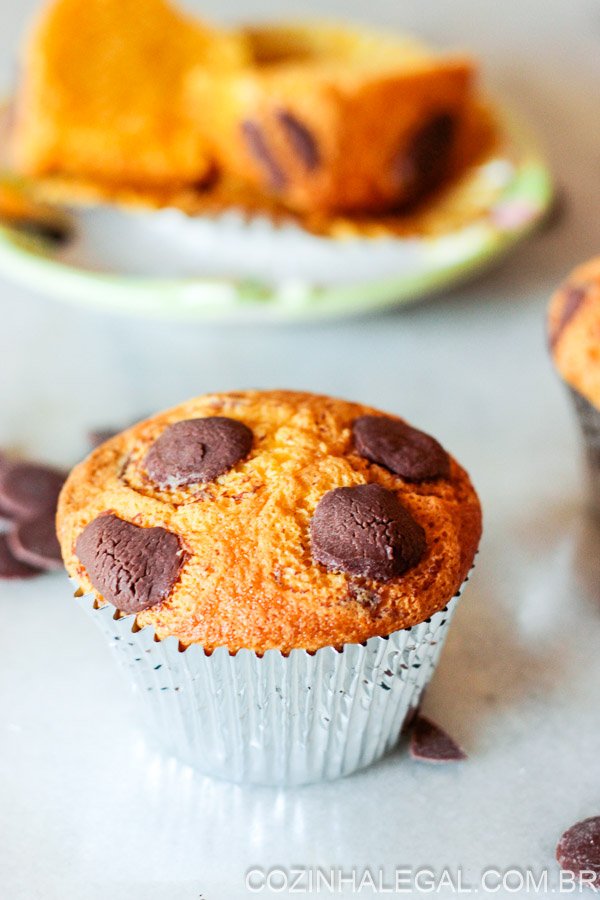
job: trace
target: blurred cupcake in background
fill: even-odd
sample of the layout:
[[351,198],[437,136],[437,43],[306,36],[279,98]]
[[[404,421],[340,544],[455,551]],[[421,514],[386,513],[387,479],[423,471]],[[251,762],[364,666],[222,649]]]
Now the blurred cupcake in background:
[[600,514],[600,255],[575,269],[551,298],[548,317],[548,336],[550,349],[556,369],[567,387],[572,398],[583,435],[588,471],[591,504],[594,512]]

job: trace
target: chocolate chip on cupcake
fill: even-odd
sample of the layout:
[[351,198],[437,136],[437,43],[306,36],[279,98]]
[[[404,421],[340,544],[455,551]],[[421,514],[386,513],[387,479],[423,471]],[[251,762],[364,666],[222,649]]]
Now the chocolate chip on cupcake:
[[[89,592],[96,617],[115,607],[122,616],[102,617],[109,630],[126,629],[125,653],[152,628],[151,656],[136,651],[133,669],[145,695],[173,688],[158,682],[173,638],[180,650],[199,648],[174,680],[185,709],[182,722],[215,703],[210,680],[226,678],[214,722],[228,715],[245,720],[240,773],[218,753],[205,716],[202,737],[187,731],[173,749],[205,769],[241,779],[295,783],[317,778],[315,766],[325,766],[332,776],[368,763],[393,742],[431,673],[458,593],[472,564],[481,532],[480,506],[467,474],[435,440],[396,417],[353,403],[305,393],[250,391],[203,396],[149,419],[108,440],[73,470],[60,496],[58,531],[67,569],[83,592]],[[348,759],[349,724],[337,704],[353,702],[372,679],[379,686],[372,702],[396,705],[379,743]],[[325,731],[333,730],[346,748],[290,760],[288,710],[299,702],[299,691],[305,698],[297,725],[313,748],[324,738],[315,732],[314,702],[328,710]],[[320,653],[336,679],[350,663],[364,674],[335,697],[326,691],[313,661]],[[254,708],[260,693],[268,699],[275,676],[285,701],[267,724],[265,708]],[[385,648],[375,658],[362,643],[383,640]],[[276,745],[285,755],[285,764],[268,756]],[[251,722],[238,707],[241,702],[252,704]],[[366,715],[372,700],[366,700],[357,718]],[[249,670],[242,650],[254,660]]]
[[548,313],[548,342],[553,361],[558,373],[568,389],[581,427],[587,459],[591,502],[595,511],[600,514],[600,256],[576,268],[554,294],[551,300]]

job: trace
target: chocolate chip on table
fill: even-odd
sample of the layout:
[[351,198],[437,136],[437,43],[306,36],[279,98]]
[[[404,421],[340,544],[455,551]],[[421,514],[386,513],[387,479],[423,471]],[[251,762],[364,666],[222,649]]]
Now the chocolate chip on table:
[[579,822],[568,829],[561,837],[556,849],[556,858],[562,869],[577,875],[585,875],[588,883],[600,888],[600,816],[594,816]]
[[315,137],[305,124],[293,114],[287,110],[281,109],[276,114],[279,122],[285,132],[289,142],[297,156],[309,171],[316,169],[320,162],[320,153]]
[[367,484],[351,487],[336,488],[325,494],[318,504],[310,524],[312,554],[315,560],[328,568],[380,581],[387,581],[401,575],[420,561],[426,549],[425,533],[409,512],[399,501],[394,493],[376,484]]
[[576,314],[583,303],[587,294],[586,287],[581,285],[567,285],[564,289],[564,304],[559,318],[550,334],[549,339],[551,349],[554,349],[566,327]]
[[43,570],[57,570],[63,567],[62,557],[58,540],[56,535],[55,514],[54,510],[49,510],[33,520],[27,520],[14,527],[7,535],[9,547],[14,557],[22,562]]
[[355,447],[358,454],[372,462],[380,465],[409,481],[420,481],[448,477],[450,473],[450,459],[446,451],[433,437],[401,421],[383,416],[366,415],[355,419],[352,428]]
[[184,420],[168,426],[154,443],[145,457],[144,464],[147,473],[155,484],[162,488],[174,488],[195,483],[204,483],[212,481],[229,470],[245,458],[251,450],[253,437],[252,431],[240,421],[225,417],[216,416],[203,418]]
[[28,579],[41,574],[39,569],[30,566],[16,558],[13,554],[9,545],[7,533],[0,533],[0,580],[9,580]]
[[433,116],[413,137],[408,147],[403,147],[393,163],[393,173],[405,196],[406,202],[414,202],[426,191],[436,187],[446,173],[457,128],[456,118],[451,114],[444,111]]
[[11,226],[22,233],[34,238],[38,238],[49,243],[56,245],[63,245],[73,238],[73,228],[58,220],[54,221],[50,217],[42,218],[21,217],[11,221]]
[[280,190],[285,186],[287,180],[284,173],[269,147],[263,128],[256,122],[252,120],[246,120],[241,123],[241,130],[248,151],[266,173],[270,185],[273,189]]
[[432,763],[441,763],[461,761],[468,758],[460,746],[442,729],[435,723],[423,716],[417,715],[414,720],[410,743],[410,755],[417,760]]
[[21,520],[35,517],[47,511],[56,507],[59,494],[66,477],[64,472],[48,467],[37,464],[24,462],[18,462],[9,465],[6,469],[0,471],[0,503],[12,517]]
[[138,613],[163,601],[168,597],[179,576],[183,563],[183,551],[177,535],[161,527],[143,528],[127,522],[108,512],[93,520],[81,533],[76,542],[76,553],[86,570],[91,583],[106,601],[124,613]]

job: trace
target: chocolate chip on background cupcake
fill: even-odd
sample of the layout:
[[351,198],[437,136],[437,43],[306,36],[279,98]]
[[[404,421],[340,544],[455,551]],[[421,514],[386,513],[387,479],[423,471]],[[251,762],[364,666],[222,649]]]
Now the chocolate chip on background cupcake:
[[573,270],[551,299],[548,314],[548,342],[554,364],[571,397],[581,429],[586,455],[591,506],[600,515],[600,256]]
[[128,429],[101,446],[73,470],[60,497],[57,528],[67,569],[79,587],[83,603],[106,632],[134,680],[149,720],[174,752],[207,772],[240,781],[299,783],[344,775],[377,759],[396,742],[405,718],[414,710],[436,662],[459,591],[471,568],[481,533],[480,505],[466,472],[435,441],[398,419],[360,405],[308,393],[251,391],[199,397]]

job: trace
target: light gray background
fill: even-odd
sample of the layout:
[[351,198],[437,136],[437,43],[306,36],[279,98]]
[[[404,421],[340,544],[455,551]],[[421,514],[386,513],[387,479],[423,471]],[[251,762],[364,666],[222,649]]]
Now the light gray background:
[[[92,898],[236,900],[244,896],[243,875],[250,865],[397,866],[462,866],[471,880],[486,866],[551,868],[556,838],[573,820],[600,813],[598,685],[600,681],[600,538],[583,514],[576,433],[566,400],[547,359],[542,325],[547,295],[570,266],[600,250],[600,7],[592,0],[446,0],[274,2],[203,4],[207,11],[230,18],[314,13],[351,16],[416,32],[443,45],[465,45],[481,58],[488,84],[527,115],[544,140],[566,200],[566,214],[484,278],[408,311],[338,325],[267,329],[204,327],[113,318],[65,307],[0,281],[0,442],[67,466],[83,454],[85,427],[122,422],[204,391],[251,386],[307,388],[360,400],[400,413],[440,437],[471,471],[485,506],[486,532],[476,572],[460,608],[438,673],[427,697],[426,709],[464,743],[471,760],[458,768],[434,769],[411,763],[402,750],[371,770],[342,782],[283,793],[217,784],[161,763],[145,748],[132,724],[126,697],[100,635],[73,605],[66,580],[61,574],[22,584],[0,584],[0,895],[15,900],[86,900]],[[0,59],[4,84],[9,84],[19,33],[34,3],[1,2]]]

